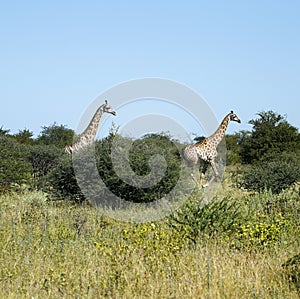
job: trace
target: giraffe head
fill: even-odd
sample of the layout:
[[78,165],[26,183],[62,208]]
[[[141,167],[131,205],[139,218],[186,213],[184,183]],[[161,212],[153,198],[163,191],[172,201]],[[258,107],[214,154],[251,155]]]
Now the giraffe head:
[[241,123],[241,121],[236,114],[232,111],[229,113],[229,119],[230,121],[234,121],[240,123]]
[[103,112],[109,113],[115,115],[116,115],[116,113],[112,107],[108,102],[106,99],[105,102],[103,106]]

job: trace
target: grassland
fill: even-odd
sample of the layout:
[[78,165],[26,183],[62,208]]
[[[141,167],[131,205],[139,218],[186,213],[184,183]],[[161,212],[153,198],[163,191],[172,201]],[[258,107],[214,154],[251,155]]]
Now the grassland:
[[[300,241],[300,211],[299,190],[294,188],[285,193],[275,196],[267,192],[260,194],[246,194],[239,190],[225,189],[222,202],[231,202],[225,210],[218,213],[218,205],[202,214],[198,212],[198,220],[183,217],[184,212],[193,214],[196,208],[192,204],[176,216],[177,222],[169,218],[165,218],[160,221],[141,224],[118,222],[105,217],[96,209],[87,204],[78,205],[68,202],[48,200],[45,194],[35,191],[3,195],[0,198],[1,217],[0,222],[0,298],[223,298],[300,298],[299,265],[297,261]],[[191,203],[196,202],[200,194],[194,194],[191,199]],[[290,264],[283,265],[290,259]]]

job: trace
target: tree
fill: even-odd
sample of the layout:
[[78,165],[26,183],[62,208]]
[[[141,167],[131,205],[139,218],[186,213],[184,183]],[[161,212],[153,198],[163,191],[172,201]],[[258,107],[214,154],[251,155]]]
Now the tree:
[[8,191],[17,185],[19,186],[24,184],[28,185],[31,181],[31,166],[27,160],[27,155],[26,148],[22,145],[16,142],[13,138],[5,136],[1,136],[0,139],[0,191]]
[[226,162],[227,165],[241,163],[241,146],[245,140],[250,134],[250,133],[251,132],[242,130],[233,134],[225,135],[226,147],[227,151]]
[[[117,196],[128,201],[135,202],[149,202],[154,201],[167,195],[174,187],[177,183],[180,175],[181,166],[180,161],[179,151],[175,143],[169,136],[156,134],[149,134],[140,139],[135,140],[115,134],[111,132],[106,138],[95,142],[95,152],[91,151],[88,147],[71,157],[64,155],[57,161],[46,176],[47,182],[49,186],[48,190],[57,197],[68,198],[78,201],[84,200],[83,192],[90,199],[101,200],[103,204],[110,195],[102,187],[99,183],[99,175],[105,186]],[[130,147],[127,160],[132,171],[139,177],[146,177],[153,171],[164,175],[158,183],[153,183],[157,176],[149,177],[149,186],[135,186],[130,183],[132,178],[126,167],[120,164],[117,172],[112,159],[118,159],[125,156],[127,147]],[[160,155],[164,157],[166,163],[165,166],[160,164],[159,157],[152,169],[150,168],[151,158],[156,155]],[[94,173],[94,160],[96,160],[96,165],[98,172]],[[113,146],[119,150],[112,155],[112,150]],[[106,203],[110,204],[109,199]]]
[[285,152],[271,159],[267,159],[267,158],[257,165],[258,164],[249,165],[245,170],[243,174],[243,179],[240,185],[245,188],[249,190],[262,191],[265,189],[270,190],[274,193],[277,194],[284,190],[288,188],[295,183],[300,180],[300,163],[299,159],[297,155],[293,153],[287,153]]
[[34,143],[33,136],[33,132],[28,130],[29,129],[25,129],[23,130],[19,130],[19,132],[18,133],[14,135],[15,140],[20,143],[25,144],[32,144]]
[[3,129],[3,126],[1,126],[0,129],[0,136],[6,136],[10,135],[8,133],[11,131],[8,129]]
[[74,131],[70,129],[66,128],[66,126],[62,125],[58,125],[55,123],[52,125],[47,127],[47,126],[42,127],[42,129],[41,133],[38,137],[37,140],[38,142],[46,145],[50,145],[51,144],[56,146],[60,148],[64,148],[67,145],[72,143],[74,135]]
[[300,161],[299,157],[300,140],[298,130],[287,122],[285,117],[272,111],[267,111],[258,113],[258,118],[248,122],[253,125],[252,131],[247,135],[241,145],[240,155],[243,163],[250,164],[245,170],[243,174],[243,179],[242,186],[250,190],[261,191],[265,189],[271,190],[274,193],[278,193],[289,187],[300,179]]
[[[173,189],[179,179],[180,171],[180,159],[179,152],[173,140],[168,135],[152,134],[147,134],[142,138],[134,141],[128,138],[124,138],[120,136],[109,136],[96,145],[97,159],[97,164],[100,175],[105,184],[109,189],[114,191],[114,194],[126,200],[134,202],[150,202],[165,196]],[[150,161],[152,156],[159,155],[164,157],[166,164],[165,172],[163,178],[157,183],[152,185],[149,180],[149,187],[136,187],[123,181],[118,176],[114,169],[111,157],[111,151],[112,141],[114,141],[116,147],[120,149],[119,155],[123,155],[123,150],[129,145],[131,145],[128,156],[128,161],[132,170],[137,176],[144,177],[151,173]],[[154,167],[157,172],[163,171],[160,164]],[[128,175],[126,168],[123,168],[124,173],[121,174],[125,177]]]
[[46,175],[51,169],[55,167],[58,162],[58,161],[62,154],[62,150],[53,145],[36,145],[28,147],[28,157],[27,159],[30,163],[32,165],[33,173],[34,178],[38,179]]
[[265,111],[257,114],[259,118],[250,120],[249,123],[253,125],[252,131],[245,138],[241,144],[240,154],[242,162],[246,164],[251,164],[261,159],[264,159],[264,155],[276,155],[285,151],[294,152],[300,147],[300,139],[298,130],[286,121],[285,117],[272,111]]
[[52,167],[45,177],[45,181],[43,185],[43,190],[47,192],[57,199],[71,200],[79,202],[84,202],[84,197],[77,183],[72,162],[72,158],[66,154],[56,160],[56,164],[55,167]]

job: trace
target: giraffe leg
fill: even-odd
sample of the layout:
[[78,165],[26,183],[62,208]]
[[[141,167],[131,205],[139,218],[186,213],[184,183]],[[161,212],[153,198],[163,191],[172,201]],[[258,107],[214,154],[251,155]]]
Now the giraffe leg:
[[213,160],[211,161],[210,162],[210,163],[212,167],[214,174],[207,184],[203,185],[203,187],[205,187],[209,186],[209,184],[213,182],[215,179],[219,177],[219,174],[216,166],[214,160]]
[[191,176],[193,180],[197,185],[198,183],[194,176],[193,172],[191,172]]
[[[202,186],[202,182],[205,176],[206,171],[208,166],[208,163],[206,162],[204,162],[204,164],[202,168],[202,170],[200,176],[200,186]],[[204,184],[203,188],[205,186]]]

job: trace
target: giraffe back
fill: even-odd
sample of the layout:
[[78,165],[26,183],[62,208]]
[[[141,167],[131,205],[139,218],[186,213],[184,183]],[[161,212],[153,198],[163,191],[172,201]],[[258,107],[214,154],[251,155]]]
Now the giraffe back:
[[216,149],[218,144],[216,140],[208,138],[207,138],[202,141],[193,145],[198,156],[198,158],[199,158],[205,161],[212,161],[217,155],[217,151]]

